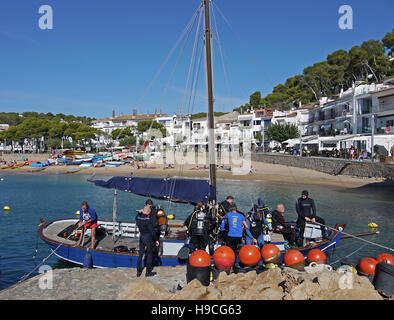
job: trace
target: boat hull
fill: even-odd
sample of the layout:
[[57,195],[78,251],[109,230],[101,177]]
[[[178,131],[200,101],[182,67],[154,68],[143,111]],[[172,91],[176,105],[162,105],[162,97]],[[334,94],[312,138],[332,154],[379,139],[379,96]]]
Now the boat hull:
[[[93,266],[100,268],[116,268],[120,267],[137,268],[138,253],[132,252],[116,252],[107,250],[93,249],[89,249],[92,259]],[[88,249],[85,247],[77,247],[74,245],[66,244],[52,239],[44,234],[43,229],[57,221],[55,221],[39,226],[38,234],[43,241],[45,241],[55,255],[61,259],[79,265],[83,265],[85,256]],[[154,256],[153,261],[153,266],[171,266],[184,265],[186,261],[180,261],[177,256],[177,253],[184,244],[185,240],[169,240],[163,239],[163,256]],[[329,257],[332,252],[339,242],[342,236],[342,231],[331,232],[329,239],[320,241],[322,243],[316,243],[307,247],[299,248],[300,252],[306,257],[311,249],[320,249]],[[284,248],[284,242],[271,242],[281,249],[281,260],[283,261],[286,251]],[[71,223],[77,221],[76,219],[67,219],[61,221],[67,221]],[[108,224],[113,222],[107,221],[101,222]],[[215,248],[220,247],[220,243],[215,246]],[[134,224],[129,222],[125,224]],[[145,261],[142,263],[145,265]]]

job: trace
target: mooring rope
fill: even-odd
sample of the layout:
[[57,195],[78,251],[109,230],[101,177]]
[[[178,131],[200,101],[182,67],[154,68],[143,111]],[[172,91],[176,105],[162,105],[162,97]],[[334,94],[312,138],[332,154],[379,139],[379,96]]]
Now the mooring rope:
[[[361,238],[345,232],[343,230],[342,232],[343,234],[367,243],[372,245],[380,247],[390,251],[394,252],[394,249],[383,245],[378,244],[374,242],[364,239]],[[335,231],[339,231],[338,230],[329,226],[317,222],[313,222],[316,224],[327,228]]]
[[[62,242],[45,258],[29,273],[23,276],[17,283],[18,284],[24,281],[33,273],[45,262],[62,246],[65,242],[66,241],[73,235],[73,232],[71,232],[69,236]],[[75,230],[77,230],[81,227],[79,227]]]
[[356,253],[362,249],[369,244],[366,243],[362,245],[362,246],[351,253],[342,258],[339,259],[332,263],[330,264],[335,264],[341,261],[342,259],[347,258],[351,256]]

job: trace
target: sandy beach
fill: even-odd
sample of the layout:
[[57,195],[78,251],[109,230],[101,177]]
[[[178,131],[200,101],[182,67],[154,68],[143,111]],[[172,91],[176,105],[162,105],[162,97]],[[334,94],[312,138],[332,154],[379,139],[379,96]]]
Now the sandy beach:
[[[344,175],[334,176],[316,171],[307,169],[286,166],[252,161],[253,173],[243,174],[237,174],[228,170],[218,168],[217,173],[217,179],[250,180],[261,180],[282,183],[298,184],[319,185],[344,188],[359,188],[380,181],[379,179],[373,178],[358,178]],[[34,174],[70,174],[99,175],[113,176],[118,175],[152,176],[163,177],[171,177],[208,178],[210,172],[202,166],[196,170],[196,165],[184,164],[186,165],[175,164],[174,168],[168,169],[162,164],[150,163],[147,168],[142,168],[138,169],[130,165],[122,165],[118,167],[103,167],[99,168],[89,167],[82,168],[78,166],[54,165],[44,168],[37,168],[26,166],[20,168],[10,169],[1,169],[0,173],[15,174],[27,173]],[[49,158],[49,154],[26,154],[25,156],[31,161],[40,161],[45,162]],[[22,160],[21,155],[10,154],[12,155],[3,155],[0,159],[7,161],[17,160],[19,164]]]

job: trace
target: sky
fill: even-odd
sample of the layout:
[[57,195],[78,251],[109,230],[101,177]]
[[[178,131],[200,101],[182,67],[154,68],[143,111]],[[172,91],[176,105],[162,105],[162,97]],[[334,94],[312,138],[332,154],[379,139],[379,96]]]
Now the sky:
[[[157,110],[167,114],[207,112],[204,60],[198,72],[195,100],[185,89],[187,83],[190,61],[197,62],[201,51],[201,35],[199,35],[195,59],[191,60],[198,17],[181,57],[177,60],[184,42],[180,42],[157,78],[155,76],[199,6],[201,0],[143,0],[83,0],[0,0],[0,112],[20,112],[29,111],[71,114],[99,118],[111,116],[114,109],[116,115],[131,114],[134,108],[139,113],[153,113]],[[381,39],[394,28],[394,1],[390,0],[302,0],[296,1],[280,0],[214,0],[213,13],[211,24],[214,31],[216,22],[220,42],[213,40],[215,111],[227,112],[249,101],[249,95],[255,91],[260,90],[263,96],[271,92],[274,86],[297,74],[302,74],[304,68],[326,59],[327,55],[339,49],[348,49],[370,39]],[[353,12],[353,29],[341,30],[337,23],[342,15],[337,12],[342,5],[351,5]],[[53,29],[40,30],[39,21],[44,14],[38,12],[41,5],[50,5],[53,11]]]

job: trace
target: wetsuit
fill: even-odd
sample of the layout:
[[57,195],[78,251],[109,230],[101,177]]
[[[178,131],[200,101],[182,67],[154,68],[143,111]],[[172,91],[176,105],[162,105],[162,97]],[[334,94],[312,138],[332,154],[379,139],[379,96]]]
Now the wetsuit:
[[254,244],[253,242],[253,238],[257,240],[258,245],[261,247],[265,245],[264,238],[263,229],[264,231],[264,226],[267,226],[270,231],[272,231],[272,228],[269,222],[263,217],[262,216],[262,220],[255,221],[253,218],[253,214],[251,214],[246,220],[247,226],[248,224],[248,229],[246,229],[246,235],[245,240],[246,244]]
[[196,250],[200,249],[204,251],[209,241],[209,230],[211,229],[211,225],[217,221],[211,219],[206,211],[194,211],[185,221],[184,225],[188,228],[188,233],[190,237],[190,242],[193,246],[192,250]]
[[[305,217],[311,218],[309,219],[315,218],[316,222],[325,225],[325,223],[324,219],[320,218],[321,217],[316,216],[316,208],[314,200],[308,197],[305,200],[301,197],[297,199],[296,204],[296,210],[298,215],[297,224],[300,230],[299,238],[304,239],[305,224],[306,222]],[[325,239],[326,235],[325,227],[321,227],[322,235],[323,239],[324,237]]]
[[139,213],[136,218],[136,223],[140,233],[139,246],[139,255],[137,263],[137,272],[141,274],[143,269],[142,264],[143,257],[146,250],[146,273],[150,273],[153,269],[152,262],[152,255],[153,247],[152,243],[156,236],[154,231],[151,219],[147,216],[145,214]]
[[243,214],[236,212],[228,212],[225,217],[222,221],[221,230],[224,231],[225,229],[225,225],[228,224],[228,231],[225,243],[228,246],[233,249],[233,250],[237,256],[239,246],[242,242],[243,228],[243,221],[245,221],[245,218]]
[[[220,203],[218,212],[220,216],[225,217],[226,213],[229,212],[229,209],[231,205],[227,200],[225,200],[221,203]],[[226,224],[223,229],[222,227],[221,227],[223,219],[218,221],[220,225],[217,227],[220,227],[220,232],[219,230],[218,236],[221,240],[225,242],[226,240],[227,235],[228,231],[228,225]]]
[[273,230],[274,232],[282,234],[285,240],[286,240],[291,244],[295,244],[296,236],[296,230],[293,228],[291,228],[291,225],[286,223],[284,218],[281,212],[275,210],[272,212]]

